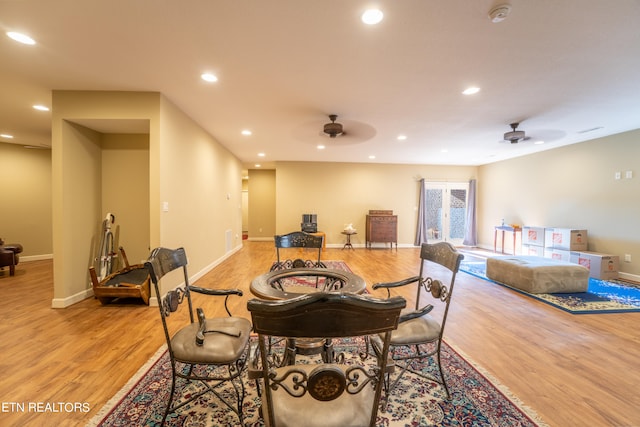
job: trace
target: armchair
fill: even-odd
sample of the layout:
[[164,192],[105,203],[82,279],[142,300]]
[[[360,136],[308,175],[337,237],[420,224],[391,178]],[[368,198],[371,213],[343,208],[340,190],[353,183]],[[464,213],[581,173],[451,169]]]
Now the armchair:
[[[318,268],[316,267],[326,268],[326,265],[320,261],[323,244],[323,237],[300,231],[296,231],[283,235],[278,235],[274,236],[277,260],[269,271],[294,268]],[[289,248],[300,248],[317,249],[317,256],[316,260],[304,260],[300,258],[281,260],[281,249],[287,249]]]
[[[266,427],[322,427],[375,426],[385,373],[389,368],[387,360],[390,332],[396,327],[399,315],[406,302],[402,297],[379,299],[354,294],[318,292],[291,299],[279,301],[252,299],[247,304],[258,339],[259,350],[252,351],[249,366],[250,377],[264,384],[261,411]],[[269,345],[271,337],[310,338],[320,337],[330,339],[370,335],[380,333],[382,345],[380,357],[363,357],[359,354],[346,360],[344,352],[331,361],[307,359],[305,363],[297,358],[293,365],[281,365],[278,355],[271,352],[276,348]]]
[[[446,397],[450,399],[450,394],[443,371],[441,360],[441,345],[456,276],[463,257],[449,242],[440,242],[434,244],[422,243],[420,254],[421,261],[419,275],[396,282],[373,284],[372,289],[386,289],[389,296],[391,289],[416,284],[417,289],[415,310],[405,311],[400,318],[398,328],[392,332],[390,343],[391,357],[400,370],[393,382],[388,374],[384,385],[387,393],[393,390],[404,373],[408,371],[442,385],[445,389]],[[425,374],[420,365],[420,361],[435,361],[440,376]],[[374,336],[371,342],[377,354],[384,351],[380,343],[381,337]],[[423,290],[430,303],[421,305],[420,300]],[[438,306],[438,314],[433,314],[434,304]]]
[[[159,308],[172,368],[172,384],[168,402],[161,424],[163,425],[168,415],[210,391],[224,405],[236,413],[241,425],[243,421],[242,409],[245,393],[245,387],[241,377],[246,363],[248,344],[251,331],[251,324],[246,318],[232,317],[226,302],[231,295],[242,295],[242,291],[234,289],[224,290],[207,289],[190,285],[187,270],[187,258],[184,248],[175,249],[156,248],[151,253],[149,258],[145,264],[159,300]],[[202,309],[198,308],[194,314],[191,298],[191,292],[214,296],[225,296],[224,304],[228,317],[214,318],[206,318]],[[184,285],[168,292],[164,297],[160,297],[159,279],[176,269],[182,269],[184,277]],[[186,301],[190,321],[184,326],[176,328],[180,316],[171,322],[166,319]],[[200,383],[200,390],[183,393],[182,399],[178,402],[177,383],[180,378],[184,380],[183,390],[192,383]],[[229,386],[223,389],[224,382]]]
[[5,267],[9,267],[9,272],[10,276],[15,276],[15,268],[19,261],[19,254],[24,250],[21,244],[13,243],[15,244],[4,244],[4,240],[0,239],[0,269]]

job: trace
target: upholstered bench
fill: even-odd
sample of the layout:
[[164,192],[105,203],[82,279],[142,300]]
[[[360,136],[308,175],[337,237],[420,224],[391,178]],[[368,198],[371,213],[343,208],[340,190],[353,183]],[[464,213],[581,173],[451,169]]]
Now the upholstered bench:
[[532,256],[507,256],[487,258],[486,276],[490,279],[533,294],[542,293],[563,293],[586,292],[589,284],[589,270],[580,265],[542,257]]

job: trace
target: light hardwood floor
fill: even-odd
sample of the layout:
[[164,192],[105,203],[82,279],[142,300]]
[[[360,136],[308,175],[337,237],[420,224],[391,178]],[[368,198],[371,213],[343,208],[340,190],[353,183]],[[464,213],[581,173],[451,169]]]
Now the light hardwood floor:
[[[450,318],[445,335],[446,341],[464,353],[536,412],[551,426],[640,426],[640,376],[638,365],[640,352],[639,313],[588,315],[572,315],[517,293],[460,272],[456,284]],[[2,381],[0,387],[0,426],[83,426],[164,343],[157,308],[137,304],[101,305],[96,299],[88,299],[65,309],[50,309],[53,296],[51,260],[20,263],[14,278],[0,271],[0,288],[3,306],[0,315]],[[275,256],[272,242],[245,242],[243,248],[198,281],[198,285],[219,288],[235,287],[245,291],[244,296],[233,299],[234,314],[247,316],[246,301],[252,297],[248,289],[252,278],[267,271]],[[418,248],[345,250],[329,248],[322,254],[325,260],[343,260],[368,283],[395,280],[417,274],[418,267]],[[208,315],[214,315],[222,308],[198,295],[197,305],[204,307]],[[67,413],[70,403],[85,404],[77,410]],[[29,408],[39,402],[50,405]],[[410,305],[414,295],[405,295]]]

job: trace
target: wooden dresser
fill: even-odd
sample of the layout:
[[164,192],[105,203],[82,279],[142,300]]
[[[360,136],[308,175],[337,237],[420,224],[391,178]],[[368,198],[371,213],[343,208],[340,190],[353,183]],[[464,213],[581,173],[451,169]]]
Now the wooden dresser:
[[390,243],[390,247],[393,248],[394,242],[397,250],[397,215],[393,215],[393,210],[370,210],[368,215],[366,217],[366,247],[371,249],[371,243],[375,242]]

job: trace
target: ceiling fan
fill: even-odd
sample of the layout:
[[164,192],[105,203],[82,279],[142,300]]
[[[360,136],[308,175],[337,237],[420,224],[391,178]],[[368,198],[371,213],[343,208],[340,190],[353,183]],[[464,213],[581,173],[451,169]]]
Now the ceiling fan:
[[343,127],[341,123],[336,123],[337,116],[336,114],[332,114],[328,116],[332,123],[326,123],[323,128],[323,132],[331,138],[335,138],[338,136],[345,135],[345,132],[343,131]]
[[520,123],[511,123],[510,126],[512,129],[512,131],[506,132],[504,135],[504,142],[510,142],[511,144],[515,144],[519,142],[524,141],[529,139],[529,137],[525,136],[525,132],[517,129]]

